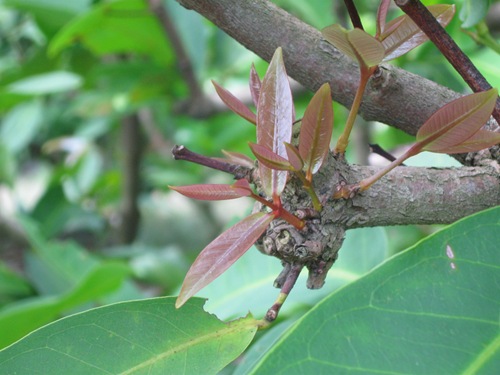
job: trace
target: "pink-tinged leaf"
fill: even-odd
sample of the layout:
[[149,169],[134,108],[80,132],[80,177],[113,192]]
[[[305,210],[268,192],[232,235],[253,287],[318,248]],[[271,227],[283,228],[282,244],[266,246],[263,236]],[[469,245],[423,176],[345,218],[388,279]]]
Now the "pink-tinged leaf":
[[354,29],[349,31],[338,25],[332,25],[323,29],[322,33],[325,39],[353,60],[358,61],[361,66],[370,67],[378,65],[384,57],[384,48],[380,42],[372,36],[360,29]]
[[490,90],[465,96],[455,100],[447,104],[434,113],[422,126],[419,130],[416,136],[416,140],[424,150],[436,152],[445,152],[452,147],[457,146],[471,137],[487,122],[494,108],[498,92],[495,88]]
[[222,152],[232,164],[240,165],[245,167],[252,168],[254,167],[254,162],[251,158],[244,154],[240,153],[227,151],[225,150],[221,150]]
[[255,67],[253,63],[252,62],[250,73],[250,78],[249,83],[251,95],[255,106],[257,107],[262,83],[255,69]]
[[275,153],[268,148],[264,146],[257,144],[249,142],[249,146],[259,162],[268,168],[277,170],[282,171],[289,171],[293,170],[291,163],[286,159]]
[[254,194],[252,189],[248,181],[249,180],[247,180],[243,178],[238,180],[233,184],[231,186],[236,192],[242,196],[251,196]]
[[[293,114],[293,104],[292,95],[282,56],[282,50],[279,46],[275,52],[262,83],[257,110],[257,144],[266,147],[283,158],[286,158],[285,142],[290,142],[292,136]],[[278,198],[286,184],[288,172],[269,168],[262,163],[259,163],[259,173],[263,189],[266,194],[274,199]]]
[[256,242],[274,218],[272,213],[265,213],[259,212],[249,216],[224,232],[211,242],[199,255],[189,270],[185,278],[179,295],[176,302],[176,307],[178,308],[199,291],[214,280],[230,267],[234,263]]
[[234,189],[231,185],[219,184],[197,184],[199,185],[179,186],[169,186],[169,188],[181,194],[190,198],[201,200],[226,200],[240,198],[249,194],[242,194],[241,191]]
[[[388,61],[396,58],[415,48],[427,40],[428,38],[425,34],[406,14],[391,21],[385,25],[384,30],[377,38],[382,42],[385,52],[385,56],[383,61]],[[455,11],[455,5],[441,4],[443,5],[432,5],[427,8],[436,18],[440,24],[444,27],[450,22],[454,15]]]
[[304,161],[303,161],[299,151],[296,147],[289,143],[285,143],[286,150],[288,158],[288,160],[293,168],[294,171],[300,171],[303,169],[304,165]]
[[472,136],[463,142],[459,144],[440,151],[442,153],[452,154],[456,153],[460,153],[475,152],[483,149],[488,148],[500,143],[500,133],[493,132],[485,130],[480,130]]
[[256,125],[256,115],[243,103],[231,93],[218,84],[214,81],[212,81],[217,93],[221,99],[226,105],[229,108],[234,112],[248,121]]
[[381,0],[378,10],[377,14],[376,33],[376,38],[384,32],[385,28],[387,14],[390,6],[391,0]]
[[333,129],[333,111],[331,93],[329,83],[324,83],[313,97],[307,107],[302,120],[299,138],[299,152],[306,169],[306,176],[310,177],[319,170],[328,152]]

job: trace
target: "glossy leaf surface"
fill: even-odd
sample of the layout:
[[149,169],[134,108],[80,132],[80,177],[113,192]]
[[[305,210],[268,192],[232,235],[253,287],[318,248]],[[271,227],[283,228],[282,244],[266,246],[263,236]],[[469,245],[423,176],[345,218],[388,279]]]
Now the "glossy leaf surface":
[[224,272],[254,244],[274,218],[273,214],[269,213],[258,212],[249,216],[236,224],[224,232],[215,239],[206,247],[202,251],[190,268],[184,280],[181,291],[177,300],[176,305],[178,307],[182,306],[186,301]]
[[279,170],[290,171],[294,169],[290,162],[285,158],[278,155],[266,147],[256,144],[250,142],[249,146],[259,162],[260,163],[269,168]]
[[329,83],[324,83],[313,97],[307,107],[302,120],[301,128],[299,138],[299,152],[304,162],[304,166],[308,177],[317,172],[321,166],[329,150],[329,146],[333,130],[333,111],[331,93]]
[[239,198],[243,196],[248,196],[249,194],[242,195],[242,191],[235,189],[230,185],[224,184],[196,184],[198,185],[180,186],[169,186],[169,188],[181,194],[190,198],[202,200],[226,200]]
[[[292,135],[293,111],[293,104],[291,91],[282,56],[282,49],[278,47],[271,61],[263,81],[259,98],[257,114],[257,143],[262,146],[266,147],[285,159],[287,157],[284,142],[290,142]],[[287,171],[283,171],[271,169],[259,163],[259,170],[262,186],[266,194],[274,199],[280,195],[285,186],[287,178]]]
[[227,323],[221,321],[203,310],[204,299],[194,299],[186,304],[182,310],[175,309],[173,296],[172,297],[125,302],[94,309],[59,320],[32,333],[8,348],[0,352],[0,373],[7,374],[140,374],[215,374],[239,356],[251,342],[257,329],[255,320],[250,317]]
[[424,150],[435,152],[448,152],[449,148],[456,146],[465,141],[477,132],[486,122],[489,118],[493,110],[498,93],[496,89],[490,89],[490,90],[465,96],[455,100],[447,104],[434,113],[422,126],[417,133],[416,138],[417,142],[422,146]]
[[[378,38],[382,43],[385,50],[385,56],[382,61],[388,61],[396,58],[415,48],[429,39],[425,34],[407,15],[403,15],[387,23],[382,34]],[[455,12],[455,5],[432,5],[427,8],[436,18],[443,27],[449,23],[453,17]]]
[[395,256],[362,278],[332,294],[314,307],[283,335],[248,373],[255,374],[341,374],[345,373],[374,374],[495,374],[500,366],[500,337],[498,329],[498,314],[500,307],[498,288],[500,257],[498,251],[500,240],[500,206],[462,220],[431,236],[406,251]]
[[249,82],[250,90],[253,102],[257,108],[258,104],[260,93],[262,82],[256,71],[254,64],[252,62],[250,73],[250,78]]
[[296,147],[289,143],[285,143],[286,150],[287,152],[288,160],[295,171],[300,171],[303,169],[304,165],[304,161],[303,161],[299,151]]
[[359,64],[366,67],[370,67],[378,65],[384,57],[384,48],[380,42],[372,36],[360,29],[347,30],[336,24],[327,27],[322,30],[322,33],[325,39],[341,51],[352,59],[359,62]]
[[450,154],[457,153],[462,153],[473,152],[488,148],[500,143],[500,133],[493,132],[485,130],[480,130],[465,141],[458,145],[449,147],[446,149],[446,153]]
[[243,103],[230,92],[224,88],[214,81],[212,81],[217,93],[221,99],[227,106],[229,108],[234,112],[251,123],[256,124],[256,115]]

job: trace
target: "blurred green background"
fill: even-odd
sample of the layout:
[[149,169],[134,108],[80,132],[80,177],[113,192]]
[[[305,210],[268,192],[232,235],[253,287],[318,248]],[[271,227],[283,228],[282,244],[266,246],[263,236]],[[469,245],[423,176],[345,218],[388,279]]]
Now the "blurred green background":
[[[251,201],[194,202],[168,190],[167,186],[231,181],[230,176],[181,161],[174,161],[169,151],[176,144],[182,144],[195,152],[214,157],[222,156],[221,149],[251,154],[246,143],[255,139],[255,127],[224,109],[211,84],[212,78],[249,103],[248,76],[252,62],[262,77],[268,64],[197,14],[170,0],[161,3],[172,28],[166,32],[144,0],[101,1],[97,0],[0,0],[0,331],[15,326],[14,333],[5,335],[2,347],[40,325],[75,311],[116,301],[176,293],[191,262],[202,248],[226,227],[251,211]],[[498,45],[499,17],[486,17],[498,9],[499,1],[424,1],[425,5],[456,2],[459,12],[447,29],[493,85],[500,86]],[[462,93],[467,91],[466,86],[432,44],[427,43],[393,63]],[[392,153],[411,142],[413,138],[382,124],[359,124],[347,157],[358,163],[384,163],[367,154],[367,143],[377,143]],[[275,3],[318,29],[334,23],[349,25],[343,2],[279,0]],[[412,244],[437,228],[430,226],[377,228],[380,261]],[[374,33],[377,2],[357,2],[366,30]],[[459,165],[447,156],[427,154],[411,160],[408,164],[427,166]],[[297,84],[293,86],[298,118],[312,95]],[[339,135],[348,111],[336,103],[334,139]],[[253,254],[246,261],[260,269],[263,263],[275,261]],[[213,296],[227,296],[229,282],[216,284]],[[223,318],[248,311],[218,309]],[[277,260],[265,276],[253,275],[263,280],[280,268]],[[252,267],[242,264],[242,274]],[[315,303],[305,298],[299,304]],[[357,243],[345,245],[360,249]],[[215,310],[218,299],[211,300]]]

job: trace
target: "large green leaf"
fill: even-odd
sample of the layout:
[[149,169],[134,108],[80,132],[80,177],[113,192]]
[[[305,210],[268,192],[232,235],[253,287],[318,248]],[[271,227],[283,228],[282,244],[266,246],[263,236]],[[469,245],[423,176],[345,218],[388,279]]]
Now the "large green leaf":
[[251,373],[277,373],[298,374],[321,373],[462,374],[494,374],[500,367],[500,339],[498,325],[500,302],[498,290],[500,283],[500,254],[498,250],[500,241],[500,206],[462,220],[433,235],[393,258],[364,277],[326,298],[293,326],[261,360]]
[[251,341],[257,329],[255,320],[250,317],[225,324],[203,310],[203,299],[192,299],[180,310],[175,309],[175,298],[163,298],[120,303],[95,309],[60,320],[30,334],[22,340],[0,352],[0,373],[7,374],[19,373],[72,374],[206,374],[216,373],[240,355]]
[[120,53],[133,52],[151,56],[157,61],[164,63],[170,60],[171,54],[157,21],[148,10],[144,1],[140,0],[121,0],[110,2],[105,2],[96,6],[90,11],[75,19],[63,28],[52,40],[49,47],[49,54],[55,54],[75,43],[81,43],[96,55],[100,55],[112,53]]

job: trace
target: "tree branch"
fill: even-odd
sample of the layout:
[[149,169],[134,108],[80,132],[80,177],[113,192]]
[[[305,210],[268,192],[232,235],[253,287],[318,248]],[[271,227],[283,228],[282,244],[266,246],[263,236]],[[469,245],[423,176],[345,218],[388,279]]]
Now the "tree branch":
[[[345,106],[350,106],[359,83],[359,69],[355,63],[324,40],[318,30],[306,24],[270,2],[265,0],[242,1],[226,0],[211,1],[207,0],[177,0],[180,4],[201,14],[243,45],[269,62],[277,46],[282,46],[288,74],[309,89],[315,92],[324,82],[329,82],[332,88],[332,98]],[[368,86],[360,112],[365,119],[379,121],[393,126],[415,136],[419,127],[436,109],[461,95],[455,92],[426,79],[390,65],[382,65],[379,76],[373,78]]]
[[[336,221],[346,225],[346,229],[370,226],[381,226],[419,224],[448,224],[468,215],[500,204],[500,186],[499,171],[492,167],[468,167],[441,169],[405,166],[396,168],[371,187],[367,191],[355,196],[352,200],[344,201],[343,205],[334,202]],[[353,165],[347,178],[349,183],[353,183],[374,174],[378,168]]]

